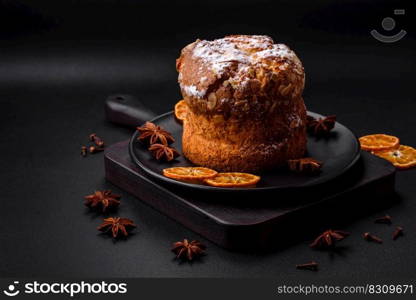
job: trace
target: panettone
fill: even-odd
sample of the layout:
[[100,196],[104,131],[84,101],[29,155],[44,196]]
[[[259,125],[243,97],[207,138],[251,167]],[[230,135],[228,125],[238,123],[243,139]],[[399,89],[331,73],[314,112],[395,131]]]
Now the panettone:
[[277,167],[285,163],[289,159],[299,158],[304,155],[306,148],[306,111],[302,95],[305,79],[303,66],[293,51],[283,44],[275,44],[271,38],[266,36],[234,35],[212,41],[198,40],[184,47],[176,64],[179,75],[178,79],[183,97],[190,109],[183,123],[182,152],[193,163],[220,171],[256,172]]

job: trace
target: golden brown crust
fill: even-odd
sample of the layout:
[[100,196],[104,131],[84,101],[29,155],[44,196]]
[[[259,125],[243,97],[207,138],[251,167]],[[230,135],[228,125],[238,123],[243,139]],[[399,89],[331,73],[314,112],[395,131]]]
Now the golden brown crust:
[[305,121],[306,113],[302,98],[297,98],[296,107],[292,114],[285,115],[273,114],[261,121],[241,122],[230,119],[226,121],[219,115],[209,118],[201,114],[188,113],[184,124],[182,142],[182,149],[184,156],[194,163],[220,171],[256,172],[273,168],[285,164],[287,160],[302,157],[306,150],[306,142]]
[[287,160],[302,157],[306,150],[306,111],[301,94],[304,86],[304,73],[302,65],[294,53],[286,45],[274,44],[271,38],[264,36],[245,36],[239,35],[213,41],[197,41],[184,48],[177,62],[181,90],[189,109],[185,119],[182,139],[184,155],[195,164],[223,171],[256,172],[284,165]]

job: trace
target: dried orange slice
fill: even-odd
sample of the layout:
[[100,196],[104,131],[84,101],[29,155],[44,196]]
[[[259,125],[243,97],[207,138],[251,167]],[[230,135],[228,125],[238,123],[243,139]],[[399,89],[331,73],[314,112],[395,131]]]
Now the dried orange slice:
[[175,111],[175,117],[180,121],[181,121],[185,120],[187,112],[188,112],[188,107],[185,101],[186,100],[180,100],[180,101],[176,103],[174,111]]
[[260,177],[252,174],[246,173],[232,172],[230,173],[219,173],[214,177],[204,181],[209,185],[219,187],[254,187],[260,179]]
[[383,134],[374,134],[372,135],[368,135],[360,137],[359,140],[361,147],[362,150],[370,151],[374,151],[385,150],[396,148],[399,146],[399,138],[398,138],[394,136]]
[[169,168],[163,169],[163,175],[170,178],[177,180],[182,181],[193,183],[203,183],[204,180],[217,176],[217,171],[208,168],[202,167],[173,167]]
[[373,154],[374,154],[389,161],[396,167],[400,169],[407,169],[416,166],[416,149],[410,146],[400,145],[398,148],[394,149],[378,151],[374,151]]

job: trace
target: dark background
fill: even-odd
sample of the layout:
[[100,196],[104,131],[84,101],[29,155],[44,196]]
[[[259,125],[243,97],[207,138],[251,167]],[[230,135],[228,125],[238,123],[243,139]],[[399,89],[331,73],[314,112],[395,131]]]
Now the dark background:
[[[314,234],[294,245],[268,254],[234,253],[221,249],[105,181],[102,154],[82,158],[79,154],[80,146],[87,143],[88,133],[97,132],[109,144],[128,138],[133,131],[106,123],[103,111],[103,101],[111,93],[129,93],[137,96],[153,111],[160,113],[170,110],[180,97],[175,66],[175,61],[182,47],[198,38],[211,39],[230,34],[266,34],[294,49],[304,64],[307,78],[304,96],[308,109],[323,114],[336,114],[339,121],[353,130],[358,136],[373,133],[389,133],[399,136],[403,144],[416,146],[416,100],[414,94],[415,62],[414,16],[408,1],[218,1],[130,1],[90,0],[68,1],[24,1],[0,0],[0,173],[1,191],[0,276],[5,277],[60,276],[99,277],[275,277],[281,282],[286,280],[350,278],[365,280],[414,277],[416,266],[415,256],[416,170],[402,171],[397,173],[397,191],[400,202],[388,209],[354,220],[340,228],[354,234],[343,242],[345,252],[335,254],[310,250],[307,246]],[[138,225],[138,230],[129,240],[116,242],[97,234],[96,228],[102,217],[89,212],[83,205],[83,196],[103,188],[110,188],[123,195],[118,214],[133,219]],[[171,243],[185,237],[201,239],[208,247],[208,256],[192,264],[178,264],[169,250]],[[394,33],[403,28],[409,33],[403,40],[392,44],[384,44],[372,38],[369,33],[372,28],[388,35],[381,27],[381,19],[393,16],[397,23]],[[394,243],[390,238],[393,226],[373,224],[374,218],[385,213],[393,215],[395,225],[403,225],[407,235]],[[319,261],[322,269],[317,273],[295,270],[294,265],[311,260]],[[365,231],[370,231],[385,239],[384,245],[364,242],[360,235]],[[393,9],[407,9],[405,16],[394,16]],[[310,226],[299,221],[299,226]],[[339,225],[332,223],[327,228]]]

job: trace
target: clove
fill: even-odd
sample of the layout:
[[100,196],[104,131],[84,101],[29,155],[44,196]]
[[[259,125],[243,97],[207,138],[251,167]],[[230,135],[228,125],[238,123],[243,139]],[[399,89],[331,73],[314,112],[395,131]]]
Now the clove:
[[375,223],[386,224],[392,224],[392,220],[391,216],[387,215],[384,216],[379,218],[378,218],[374,221]]
[[92,154],[100,152],[104,150],[105,149],[101,147],[91,146],[89,148],[89,152]]
[[316,261],[311,261],[313,262],[302,264],[296,265],[296,268],[299,269],[315,271],[319,270],[318,269],[318,263],[314,262]]
[[81,149],[81,154],[84,158],[87,154],[87,147],[86,146],[82,146]]
[[90,141],[94,142],[96,146],[100,147],[100,148],[104,147],[104,141],[94,133],[90,134],[89,137]]
[[370,232],[367,232],[363,234],[364,239],[368,241],[372,241],[380,244],[383,243],[382,239],[381,239],[378,237],[369,233]]
[[392,236],[393,240],[396,240],[398,237],[403,235],[403,228],[399,226],[397,226]]

